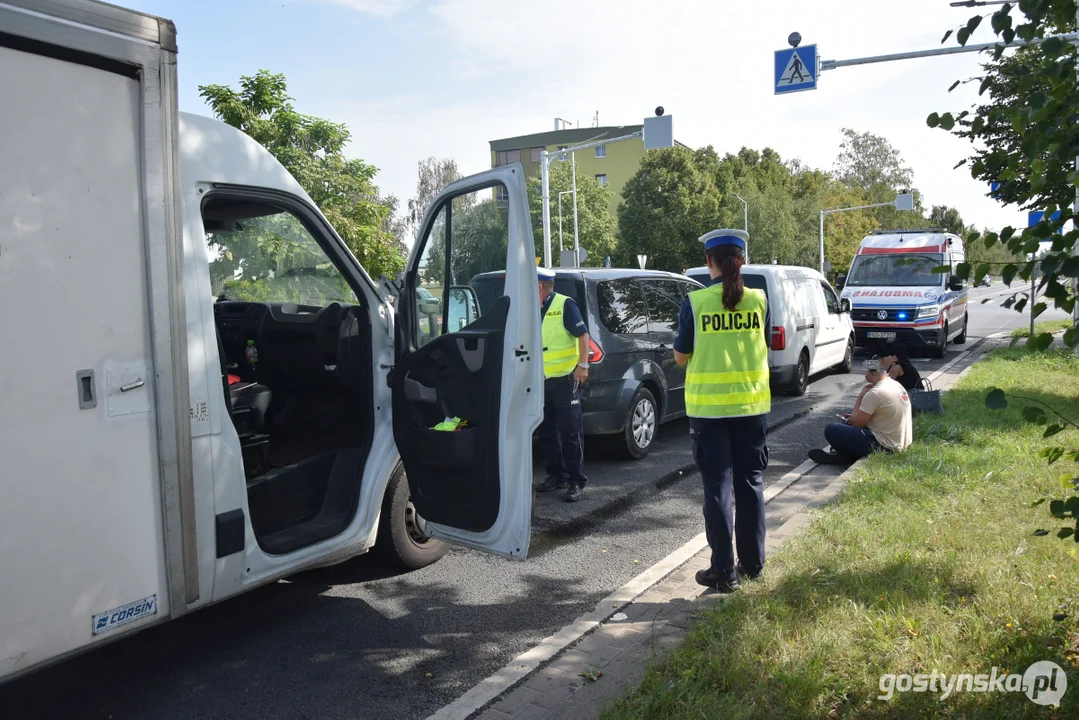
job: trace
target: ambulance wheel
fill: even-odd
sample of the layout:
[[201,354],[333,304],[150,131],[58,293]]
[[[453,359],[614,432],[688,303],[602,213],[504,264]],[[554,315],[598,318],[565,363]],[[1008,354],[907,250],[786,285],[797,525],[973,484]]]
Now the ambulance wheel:
[[938,346],[933,350],[933,357],[939,359],[945,358],[947,353],[948,337],[949,329],[947,323],[946,323],[943,329]]
[[967,339],[967,334],[969,323],[969,314],[964,314],[964,323],[963,330],[961,334],[957,336],[954,342],[957,344],[965,344]]
[[623,436],[623,443],[624,453],[631,459],[640,459],[648,455],[655,445],[659,421],[658,410],[654,396],[648,389],[642,386],[635,393],[630,403]]
[[839,365],[835,367],[839,373],[850,373],[853,367],[854,349],[854,337],[849,337],[843,361]]
[[374,553],[387,562],[406,570],[415,570],[431,564],[443,557],[449,549],[446,543],[427,537],[425,533],[426,523],[416,510],[411,500],[409,487],[403,466],[399,465],[389,481],[383,500]]
[[803,396],[807,390],[809,378],[809,356],[807,350],[803,349],[799,357],[795,378],[787,388],[787,394],[791,396],[798,397]]

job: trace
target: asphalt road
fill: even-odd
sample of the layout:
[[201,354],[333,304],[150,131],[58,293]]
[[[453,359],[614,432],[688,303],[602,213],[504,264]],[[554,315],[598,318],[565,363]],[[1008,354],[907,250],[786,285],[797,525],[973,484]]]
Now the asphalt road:
[[[686,420],[662,426],[657,451],[641,462],[622,461],[590,445],[585,456],[591,481],[582,502],[570,506],[556,497],[539,496],[530,558],[523,564],[456,549],[430,568],[402,575],[366,556],[332,568],[304,573],[95,651],[0,688],[0,716],[16,718],[377,718],[424,718],[544,638],[593,608],[603,597],[702,531],[700,481],[692,469]],[[769,438],[770,462],[765,481],[770,484],[803,461],[809,448],[822,446],[821,430],[834,413],[847,410],[861,383],[858,359],[853,374],[816,376],[804,398],[774,398]],[[999,308],[1001,285],[971,291],[971,340],[1025,324],[1027,316]],[[915,359],[924,375],[942,366],[963,349],[959,346],[944,360]],[[1039,319],[1065,317],[1052,310]]]

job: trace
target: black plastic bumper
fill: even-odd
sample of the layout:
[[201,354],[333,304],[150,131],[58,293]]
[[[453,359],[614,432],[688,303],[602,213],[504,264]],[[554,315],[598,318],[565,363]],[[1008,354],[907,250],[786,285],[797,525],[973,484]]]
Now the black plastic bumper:
[[[940,328],[925,329],[903,328],[888,329],[884,328],[861,328],[855,327],[856,346],[862,348],[893,344],[897,346],[926,349],[937,348],[941,345],[942,332]],[[867,337],[869,332],[895,332],[895,340],[890,340]]]

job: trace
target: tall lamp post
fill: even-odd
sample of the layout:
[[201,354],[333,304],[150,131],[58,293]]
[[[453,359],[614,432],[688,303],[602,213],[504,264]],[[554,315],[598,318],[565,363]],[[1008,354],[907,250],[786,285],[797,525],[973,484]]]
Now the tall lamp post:
[[[576,192],[572,189],[567,191],[560,191],[558,194],[559,227],[560,253],[564,250],[562,230],[562,196],[568,194],[573,194],[576,198]],[[575,219],[575,238],[576,236],[576,217]]]
[[[748,202],[736,193],[732,193],[744,206],[744,231],[748,234]],[[749,264],[749,250],[748,243],[745,252],[745,264]]]
[[819,239],[820,265],[820,272],[824,274],[824,219],[826,215],[840,212],[870,209],[889,206],[893,206],[898,210],[913,210],[913,193],[897,194],[895,201],[852,207],[821,210],[819,214],[819,226],[820,230]]

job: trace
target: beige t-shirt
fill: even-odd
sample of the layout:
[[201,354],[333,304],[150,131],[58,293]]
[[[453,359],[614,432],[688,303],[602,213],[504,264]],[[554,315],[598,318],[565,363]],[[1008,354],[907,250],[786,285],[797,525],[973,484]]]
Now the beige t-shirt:
[[912,427],[912,411],[909,397],[905,388],[899,383],[889,377],[885,377],[869,390],[862,399],[859,409],[871,416],[867,425],[880,445],[893,451],[903,451],[911,444],[913,436]]

